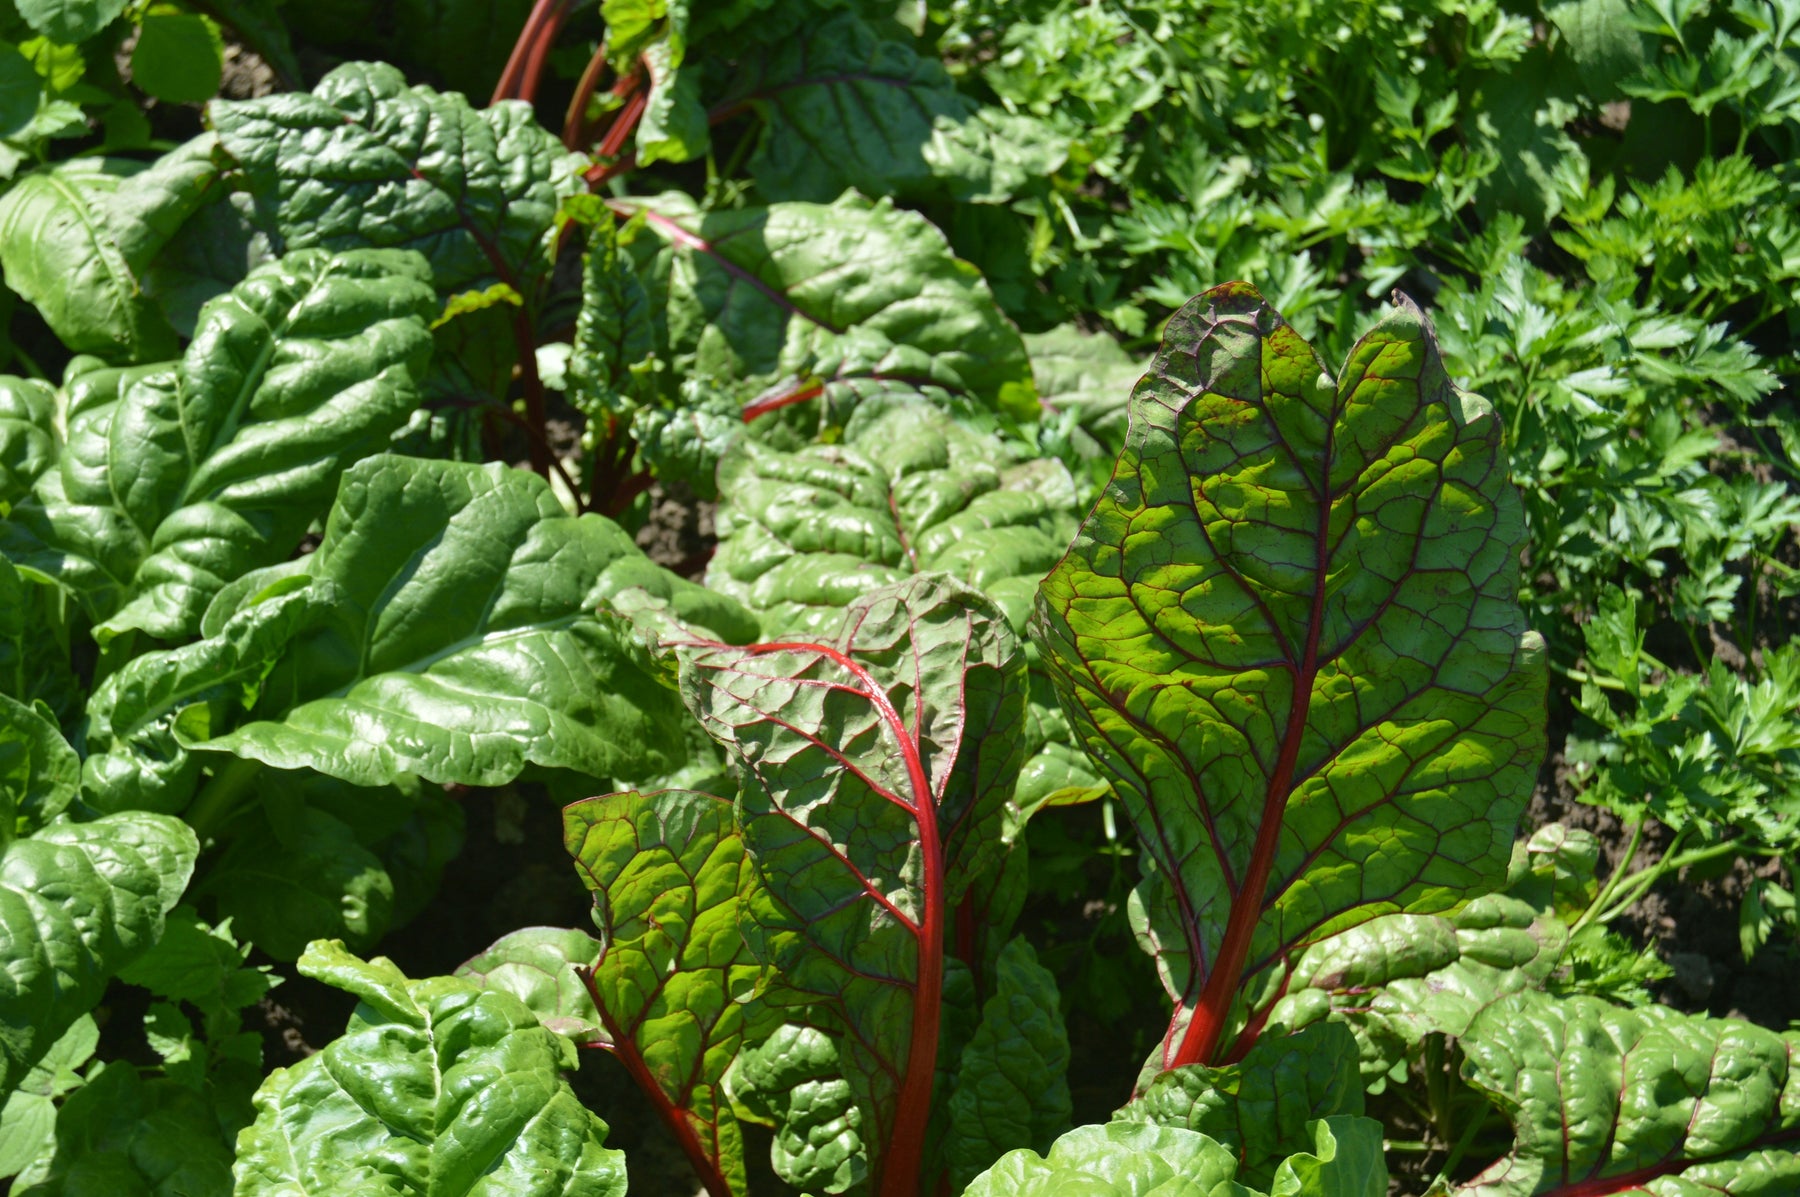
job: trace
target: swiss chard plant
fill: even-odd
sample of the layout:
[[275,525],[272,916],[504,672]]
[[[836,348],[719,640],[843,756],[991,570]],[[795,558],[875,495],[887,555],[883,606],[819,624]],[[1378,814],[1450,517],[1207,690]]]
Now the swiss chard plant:
[[1374,4],[1191,10],[1159,0],[697,5],[678,0],[0,2],[0,522],[0,1177],[29,1197],[385,1192],[443,1194],[1204,1194],[1208,1197],[1778,1196],[1800,1185],[1800,1107],[1782,978],[1795,959],[1800,680],[1793,362],[1798,21],[1788,4]]

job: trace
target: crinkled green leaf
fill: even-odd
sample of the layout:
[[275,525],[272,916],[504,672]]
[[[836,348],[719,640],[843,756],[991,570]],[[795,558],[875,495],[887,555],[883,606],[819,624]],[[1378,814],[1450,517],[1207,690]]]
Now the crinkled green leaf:
[[1148,1122],[1202,1132],[1233,1150],[1241,1162],[1239,1179],[1263,1189],[1272,1184],[1282,1159],[1312,1146],[1311,1122],[1339,1115],[1362,1115],[1364,1107],[1356,1041],[1347,1028],[1334,1023],[1318,1023],[1290,1036],[1263,1036],[1241,1062],[1215,1067],[1188,1065],[1158,1075],[1138,1098],[1114,1114],[1114,1122]]
[[854,1086],[846,1079],[837,1041],[816,1027],[785,1023],[770,1037],[742,1054],[729,1078],[733,1095],[753,1114],[776,1127],[770,1162],[778,1176],[798,1188],[836,1194],[850,1190],[868,1177],[863,1111]]
[[[211,753],[229,752],[281,768],[306,767],[360,785],[384,785],[409,772],[431,781],[502,785],[529,765],[599,776],[633,776],[668,770],[686,757],[677,698],[624,621],[600,610],[613,597],[634,589],[668,601],[674,614],[732,639],[748,639],[756,627],[739,606],[652,565],[619,527],[599,516],[569,517],[542,478],[519,470],[378,455],[347,472],[318,550],[306,558],[306,579],[289,577],[331,612],[288,643],[269,668],[246,723],[207,735],[184,722],[187,747]],[[129,667],[153,675],[170,656],[154,653]],[[233,619],[219,639],[261,609],[253,606]]]
[[1038,120],[979,104],[957,90],[940,61],[920,56],[906,41],[885,38],[853,11],[804,24],[795,37],[779,39],[745,67],[726,102],[753,106],[767,122],[749,166],[760,188],[774,199],[829,202],[851,187],[869,194],[993,203],[1005,201],[1062,165],[1069,141]]
[[99,1000],[110,977],[150,947],[161,933],[165,914],[174,907],[190,877],[200,848],[192,832],[178,820],[151,813],[126,813],[83,823],[60,822],[8,843],[0,857],[0,928],[5,947],[0,952],[0,1092],[10,1093],[45,1052]]
[[88,1083],[70,1096],[57,1113],[54,1156],[21,1176],[13,1191],[23,1197],[91,1197],[100,1193],[152,1197],[228,1197],[232,1192],[232,1150],[215,1110],[199,1091],[169,1079],[142,1080],[132,1064],[112,1061],[90,1076]]
[[737,831],[730,801],[688,791],[666,791],[656,794],[618,793],[572,805],[564,811],[565,842],[594,898],[602,951],[589,974],[614,1053],[623,1059],[681,1140],[696,1146],[734,1193],[744,1192],[744,1148],[740,1129],[721,1084],[754,1021],[744,1001],[759,989],[764,971],[748,950],[738,927],[760,895],[756,874]]
[[7,285],[32,304],[71,351],[97,354],[111,362],[146,361],[174,355],[175,334],[156,302],[143,291],[143,277],[156,253],[213,193],[218,173],[201,143],[191,143],[147,168],[126,160],[79,158],[39,168],[21,177],[0,198],[0,256]]
[[634,56],[646,75],[645,105],[635,133],[637,163],[642,167],[659,161],[682,162],[704,155],[710,146],[710,131],[707,111],[700,94],[701,71],[696,67],[684,67],[687,45],[688,4],[679,0],[664,6],[663,31]]
[[1077,1193],[1085,1197],[1266,1197],[1385,1197],[1388,1177],[1381,1158],[1381,1125],[1364,1118],[1336,1117],[1313,1122],[1308,1138],[1309,1149],[1281,1161],[1272,1190],[1255,1189],[1234,1179],[1238,1160],[1229,1148],[1199,1132],[1147,1123],[1116,1122],[1079,1127],[1060,1138],[1045,1158],[1025,1149],[1009,1153],[965,1190],[962,1197],[1050,1197]]
[[1037,637],[1080,740],[1123,798],[1146,849],[1148,876],[1138,895],[1142,932],[1176,1005],[1164,1063],[1206,1062],[1218,1048],[1242,977],[1254,978],[1292,950],[1385,912],[1442,910],[1501,880],[1517,821],[1543,750],[1543,650],[1516,605],[1521,514],[1490,407],[1450,384],[1424,316],[1408,303],[1361,339],[1335,381],[1306,343],[1246,284],[1230,284],[1201,295],[1171,319],[1151,371],[1132,394],[1130,438],[1106,492],[1039,596]]
[[[188,351],[175,368],[138,374],[73,376],[86,388],[60,472],[38,488],[35,505],[20,516],[47,546],[28,561],[88,592],[103,639],[136,628],[170,641],[192,636],[217,589],[245,571],[282,561],[327,508],[344,467],[383,448],[414,410],[431,344],[427,324],[436,308],[423,263],[416,255],[382,251],[336,254],[307,250],[257,269],[231,292],[207,305]],[[109,390],[118,397],[109,407],[100,396]]]
[[979,1024],[962,1052],[948,1101],[949,1123],[945,1151],[953,1185],[960,1189],[1007,1151],[1022,1144],[1044,1151],[1068,1123],[1072,1108],[1067,1079],[1069,1046],[1062,1019],[1054,976],[1038,964],[1029,942],[1016,937],[999,954],[992,982],[993,992],[983,1004]]
[[1313,946],[1298,960],[1284,999],[1275,1005],[1271,1021],[1299,1024],[1327,1014],[1348,1024],[1358,1037],[1365,1080],[1376,1085],[1431,1033],[1460,1037],[1483,1009],[1507,995],[1543,989],[1570,943],[1567,926],[1526,901],[1500,893],[1480,897],[1452,916],[1393,915],[1381,917]]
[[0,692],[0,839],[6,840],[42,827],[64,810],[79,790],[80,761],[57,727],[35,709]]
[[339,250],[367,246],[413,248],[427,256],[438,293],[446,296],[504,281],[524,294],[548,271],[547,238],[559,200],[577,189],[576,159],[537,123],[529,106],[515,101],[477,109],[459,94],[407,86],[401,71],[385,64],[349,63],[325,76],[311,94],[285,93],[237,103],[216,103],[208,109],[222,147],[238,164],[256,204],[258,223],[286,250],[316,246]]
[[527,927],[510,933],[456,969],[454,976],[468,979],[484,988],[504,990],[525,1003],[546,1027],[582,1046],[596,1046],[606,1043],[605,1029],[577,970],[593,967],[601,952],[601,944],[581,930],[546,927]]
[[[739,822],[769,899],[755,905],[747,935],[785,1003],[811,1005],[810,1022],[839,1039],[844,1075],[859,1106],[870,1175],[879,1183],[885,1169],[918,1169],[923,1144],[894,1148],[906,1158],[881,1154],[895,1136],[898,1105],[929,1098],[930,1077],[908,1062],[914,1034],[937,1035],[942,966],[929,947],[975,884],[1004,865],[1010,789],[1019,763],[1024,697],[1024,654],[997,609],[945,575],[923,574],[853,601],[833,635],[740,648],[712,645],[681,647],[683,696],[710,734],[729,750],[740,771]],[[930,869],[918,841],[935,835],[938,866]],[[907,1133],[923,1133],[925,1107],[921,1102]]]
[[0,510],[27,495],[36,480],[55,461],[59,447],[53,423],[56,396],[53,389],[39,381],[0,375]]
[[1111,336],[1084,332],[1077,325],[1065,324],[1041,333],[1024,335],[1043,411],[1040,441],[1077,462],[1093,463],[1089,470],[1101,470],[1101,482],[1125,443],[1128,406],[1134,386],[1145,373],[1146,363],[1132,358]]
[[760,613],[767,637],[833,627],[851,599],[919,572],[948,572],[988,596],[1022,632],[1037,581],[1059,560],[1075,528],[1075,495],[1066,468],[1051,460],[1015,461],[997,438],[970,429],[922,401],[858,409],[841,444],[816,445],[789,454],[748,441],[720,464],[719,548],[709,568],[707,583]]
[[695,376],[742,391],[746,401],[772,385],[800,379],[883,376],[942,386],[1026,419],[1036,416],[1035,393],[1023,344],[974,268],[952,256],[940,232],[916,213],[848,194],[829,204],[785,203],[766,207],[698,213],[684,197],[669,194],[653,200],[611,200],[614,210],[628,216],[644,212],[644,225],[631,244],[638,274],[648,292],[674,377]]
[[365,966],[337,948],[302,958],[301,971],[364,997],[345,1034],[302,1063],[273,1073],[256,1095],[257,1121],[239,1135],[235,1172],[237,1197],[314,1192],[416,1192],[471,1197],[534,1197],[570,1194],[623,1197],[626,1177],[622,1153],[604,1147],[606,1123],[582,1106],[561,1074],[573,1064],[573,1048],[512,995],[452,977],[410,981],[383,960]]
[[1584,995],[1560,1000],[1529,992],[1508,997],[1485,1009],[1462,1041],[1465,1080],[1487,1093],[1513,1123],[1513,1151],[1452,1191],[1460,1197],[1592,1197],[1642,1193],[1670,1197],[1717,1193],[1740,1197],[1775,1197],[1800,1187],[1800,1084],[1794,1079],[1800,1034],[1780,1034],[1740,1021],[1683,1015],[1662,1006],[1627,1011]]

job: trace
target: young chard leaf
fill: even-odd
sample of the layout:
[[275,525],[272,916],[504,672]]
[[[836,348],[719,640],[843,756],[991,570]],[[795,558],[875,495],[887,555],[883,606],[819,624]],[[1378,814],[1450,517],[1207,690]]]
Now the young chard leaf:
[[837,634],[820,642],[780,641],[742,648],[698,644],[681,647],[683,690],[690,707],[735,760],[741,773],[740,825],[769,900],[753,907],[752,950],[776,970],[777,1001],[810,1006],[810,1019],[835,1036],[859,1107],[873,1191],[886,1197],[913,1197],[925,1168],[946,946],[967,960],[975,945],[947,938],[948,921],[975,882],[1000,870],[1005,852],[1002,832],[1020,756],[1024,690],[1024,653],[998,613],[978,596],[942,575],[922,575],[852,603]]
[[585,932],[566,928],[528,927],[510,933],[457,968],[454,975],[470,980],[484,988],[499,988],[523,1001],[546,1027],[570,1039],[579,1047],[605,1046],[607,1038],[592,1000],[577,973],[578,968],[592,968],[600,957],[601,945]]
[[257,220],[282,252],[313,246],[338,249],[372,246],[415,249],[427,256],[438,293],[445,297],[503,282],[527,297],[550,268],[545,242],[559,201],[576,190],[579,157],[565,153],[554,137],[536,123],[529,106],[511,101],[476,110],[462,95],[407,86],[401,71],[383,64],[348,63],[325,76],[311,94],[283,93],[238,103],[214,103],[208,110],[222,148],[238,165],[256,205]]
[[1283,1158],[1313,1146],[1310,1124],[1319,1119],[1363,1113],[1363,1087],[1357,1068],[1357,1043],[1346,1027],[1322,1022],[1289,1037],[1264,1037],[1239,1062],[1218,1067],[1191,1064],[1162,1074],[1146,1087],[1144,1094],[1114,1114],[1114,1122],[1147,1122],[1201,1132],[1232,1149],[1240,1160],[1240,1181],[1267,1188]]
[[743,999],[761,987],[763,969],[750,954],[738,929],[750,904],[760,900],[756,876],[734,824],[730,802],[705,794],[673,790],[655,794],[619,793],[574,804],[564,811],[566,845],[595,898],[595,921],[602,934],[599,959],[580,969],[606,1030],[606,1046],[619,1057],[699,1169],[708,1194],[723,1197],[746,1192],[743,1136],[721,1083],[746,1038],[759,1026]]
[[320,942],[301,958],[300,971],[362,997],[346,1033],[315,1056],[272,1074],[256,1095],[257,1120],[239,1136],[235,1192],[246,1197],[365,1187],[489,1197],[557,1197],[568,1192],[623,1197],[626,1179],[622,1153],[603,1146],[607,1125],[583,1107],[560,1074],[575,1064],[571,1043],[541,1026],[533,1012],[509,994],[454,977],[410,981],[385,959],[364,963],[335,943]]
[[1162,1048],[1162,1066],[1219,1062],[1242,986],[1307,944],[1385,912],[1444,910],[1502,879],[1514,828],[1543,750],[1544,656],[1515,603],[1522,519],[1491,408],[1450,384],[1424,316],[1408,302],[1358,342],[1338,380],[1250,286],[1230,283],[1198,297],[1172,318],[1150,372],[1133,393],[1128,443],[1106,492],[1039,596],[1036,633],[1078,736],[1124,798],[1147,852],[1142,931],[1177,1007]]
[[1463,1041],[1465,1079],[1488,1094],[1513,1122],[1513,1152],[1451,1191],[1458,1197],[1609,1197],[1614,1194],[1719,1192],[1741,1197],[1774,1197],[1800,1186],[1800,1102],[1796,1101],[1795,1061],[1800,1039],[1735,1020],[1687,1016],[1657,1005],[1628,1011],[1584,995],[1557,1000],[1526,992],[1502,999],[1477,1018]]

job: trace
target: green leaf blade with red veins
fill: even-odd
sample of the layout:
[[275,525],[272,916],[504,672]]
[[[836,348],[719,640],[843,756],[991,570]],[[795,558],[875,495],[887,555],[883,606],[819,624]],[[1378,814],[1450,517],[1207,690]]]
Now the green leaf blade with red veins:
[[1683,1015],[1662,1006],[1622,1009],[1588,996],[1559,999],[1523,992],[1493,1004],[1477,1018],[1462,1041],[1465,1079],[1488,1094],[1513,1122],[1514,1148],[1508,1155],[1452,1190],[1456,1197],[1609,1197],[1620,1194],[1684,1197],[1688,1194],[1727,1194],[1731,1197],[1775,1197],[1800,1190],[1800,1034],[1781,1034],[1740,1021]]
[[881,1195],[915,1192],[930,1108],[947,916],[972,882],[1004,864],[1003,828],[1019,761],[1025,685],[1023,651],[1000,613],[978,594],[942,575],[921,575],[853,602],[834,638],[737,648],[692,644],[682,649],[684,697],[707,729],[734,757],[742,775],[739,824],[771,899],[749,930],[753,948],[780,973],[781,1000],[809,1005],[826,1029],[842,1036],[848,1078],[865,1110],[863,1137],[871,1146],[870,1172]]
[[1310,347],[1246,284],[1229,284],[1198,297],[1170,321],[1162,349],[1132,397],[1129,438],[1112,480],[1068,555],[1041,587],[1036,624],[1046,660],[1079,737],[1124,798],[1149,852],[1145,935],[1177,1005],[1163,1064],[1216,1062],[1241,985],[1302,946],[1386,912],[1438,912],[1503,880],[1514,828],[1543,749],[1543,652],[1516,605],[1518,547],[1524,534],[1520,503],[1506,476],[1498,424],[1489,406],[1450,384],[1423,316],[1408,303],[1365,336],[1334,383]]
[[747,951],[738,927],[761,897],[757,878],[734,822],[731,802],[705,794],[672,790],[656,794],[618,793],[577,803],[564,810],[565,842],[586,884],[593,890],[602,948],[598,961],[584,973],[612,1046],[695,1163],[710,1194],[721,1197],[746,1191],[742,1132],[720,1085],[758,1016],[742,999],[762,987],[764,970]]

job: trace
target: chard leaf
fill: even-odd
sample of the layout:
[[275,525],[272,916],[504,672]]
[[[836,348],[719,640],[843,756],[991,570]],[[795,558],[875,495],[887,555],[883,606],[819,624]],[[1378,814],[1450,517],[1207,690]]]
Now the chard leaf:
[[59,448],[53,422],[56,398],[52,389],[39,381],[0,375],[0,511],[28,494],[39,476],[54,463]]
[[1364,1080],[1379,1091],[1384,1075],[1400,1075],[1408,1054],[1434,1033],[1460,1038],[1483,1009],[1507,995],[1544,989],[1570,941],[1567,926],[1524,901],[1504,894],[1483,895],[1452,916],[1394,915],[1380,917],[1311,947],[1298,961],[1285,998],[1274,1006],[1270,1022],[1297,1025],[1327,1014],[1353,1029],[1361,1046]]
[[488,989],[500,989],[516,997],[535,1013],[543,1025],[582,1047],[602,1046],[608,1041],[595,1007],[577,970],[591,968],[600,957],[601,945],[581,930],[546,927],[526,927],[510,933],[457,968],[454,975]]
[[1038,120],[981,105],[958,91],[939,60],[922,57],[903,41],[885,38],[853,11],[803,25],[794,36],[779,39],[746,67],[724,104],[752,106],[767,122],[749,166],[761,190],[777,200],[832,201],[848,188],[915,199],[945,198],[978,203],[1001,203],[1058,168],[1067,155],[1067,142]]
[[701,1159],[730,1193],[745,1192],[743,1134],[721,1085],[747,1034],[759,1025],[744,1001],[761,986],[763,970],[746,948],[738,927],[759,897],[756,875],[734,823],[730,802],[704,794],[673,790],[655,794],[617,793],[565,808],[565,842],[594,898],[594,920],[602,935],[598,960],[584,969],[612,1050],[622,1060],[691,1157]]
[[739,825],[769,899],[753,905],[747,935],[757,957],[774,968],[773,1001],[809,1007],[808,1023],[837,1039],[843,1071],[855,1097],[871,1183],[909,1189],[921,1170],[938,1035],[946,919],[980,881],[1003,868],[1009,792],[1018,767],[1024,694],[1024,655],[1000,614],[987,601],[945,576],[926,574],[852,602],[837,633],[818,642],[781,641],[744,648],[695,644],[681,646],[683,696],[711,735],[729,750],[740,772]]
[[335,944],[320,943],[301,958],[301,972],[364,997],[345,1034],[312,1058],[272,1074],[256,1094],[257,1121],[238,1136],[235,1194],[244,1197],[302,1192],[403,1191],[489,1197],[549,1197],[571,1192],[623,1197],[626,1179],[622,1153],[605,1147],[606,1124],[582,1106],[560,1073],[575,1064],[570,1043],[542,1026],[535,1015],[512,995],[451,977],[411,981],[383,959],[364,964]]
[[[736,604],[654,566],[618,526],[598,516],[569,517],[540,476],[504,468],[377,455],[347,472],[319,547],[284,585],[306,587],[270,601],[308,596],[331,612],[282,645],[254,698],[249,721],[207,738],[193,722],[182,723],[185,747],[210,753],[227,752],[285,769],[307,767],[357,785],[383,785],[409,773],[434,782],[501,785],[530,765],[602,777],[664,772],[686,758],[677,699],[624,620],[599,609],[616,595],[640,590],[668,603],[675,614],[731,638],[748,639],[756,626]],[[251,605],[200,647],[230,640],[262,608]],[[173,654],[150,654],[128,667],[153,676]]]
[[1800,1097],[1794,1077],[1800,1034],[1780,1034],[1740,1021],[1683,1015],[1662,1006],[1625,1010],[1587,996],[1556,999],[1525,992],[1495,1002],[1475,1020],[1463,1042],[1465,1079],[1488,1094],[1513,1123],[1513,1151],[1453,1192],[1459,1197],[1587,1197],[1647,1193],[1667,1197],[1716,1192],[1741,1197],[1774,1197],[1800,1186]]
[[[1052,459],[1017,461],[1000,441],[929,405],[916,395],[866,399],[851,416],[842,443],[815,445],[791,454],[748,440],[720,463],[719,549],[708,570],[707,584],[760,612],[765,635],[812,632],[835,624],[853,597],[922,571],[948,572],[979,590],[1004,611],[1015,631],[1023,633],[1038,580],[1061,558],[1074,530],[1075,491],[1067,469]],[[1045,676],[1034,669],[1018,801],[1027,810],[1047,800],[1093,796],[1104,789],[1074,741]]]
[[1388,1177],[1383,1159],[1380,1123],[1357,1117],[1334,1117],[1316,1121],[1308,1126],[1309,1149],[1282,1159],[1270,1189],[1255,1189],[1234,1179],[1238,1162],[1232,1150],[1206,1135],[1181,1128],[1144,1123],[1116,1122],[1079,1127],[1060,1138],[1045,1158],[1025,1149],[1009,1153],[964,1191],[963,1197],[1050,1197],[1076,1192],[1086,1197],[1125,1197],[1153,1193],[1158,1197],[1386,1197]]
[[0,963],[0,1093],[11,1093],[42,1055],[99,1000],[110,976],[147,950],[161,933],[165,914],[175,906],[191,875],[199,848],[193,833],[178,820],[151,813],[126,813],[83,823],[59,822],[7,843],[0,855],[0,924],[5,944]]
[[386,64],[348,63],[327,74],[311,94],[283,93],[238,103],[214,103],[208,110],[222,148],[238,165],[255,203],[257,221],[282,252],[315,246],[337,250],[369,246],[416,249],[429,260],[438,293],[445,297],[503,282],[525,296],[548,271],[547,238],[559,200],[577,190],[579,157],[565,153],[555,138],[537,124],[529,105],[510,101],[477,110],[461,95],[406,85],[402,72]]
[[1313,1146],[1312,1123],[1319,1119],[1364,1113],[1363,1090],[1357,1066],[1357,1042],[1347,1029],[1335,1023],[1320,1023],[1287,1037],[1266,1037],[1258,1041],[1241,1062],[1220,1066],[1188,1065],[1158,1075],[1138,1098],[1112,1116],[1115,1122],[1146,1122],[1198,1131],[1232,1149],[1240,1161],[1239,1180],[1258,1187],[1269,1187],[1283,1158]]
[[1039,965],[1028,941],[1016,937],[999,952],[991,996],[983,1003],[980,1022],[960,1056],[948,1104],[949,1119],[945,1151],[953,1185],[959,1190],[1008,1150],[1022,1144],[1044,1151],[1067,1125],[1073,1107],[1066,1077],[1070,1052],[1053,975]]
[[803,379],[881,376],[937,385],[1025,419],[1036,417],[1035,393],[1023,344],[975,269],[952,255],[940,232],[918,214],[848,193],[830,204],[795,203],[701,213],[680,195],[609,202],[615,213],[644,216],[631,245],[637,273],[648,293],[674,377],[696,376],[742,391],[746,400],[770,386]]
[[1147,851],[1140,934],[1177,1005],[1163,1049],[1163,1067],[1217,1061],[1241,986],[1305,945],[1386,912],[1444,910],[1503,878],[1513,833],[1543,750],[1543,649],[1516,605],[1522,518],[1491,408],[1449,383],[1424,316],[1408,302],[1356,344],[1338,380],[1250,286],[1233,283],[1201,295],[1173,317],[1151,371],[1132,395],[1130,436],[1113,478],[1068,555],[1040,588],[1036,635],[1079,739],[1123,798]]
[[1037,581],[1060,559],[1075,529],[1074,492],[1067,470],[1053,460],[1015,461],[998,439],[970,428],[922,401],[859,407],[841,444],[815,445],[790,454],[749,441],[720,463],[719,549],[710,565],[706,583],[760,613],[765,635],[811,632],[836,625],[851,599],[921,572],[947,572],[987,595],[1022,632]]
[[34,305],[60,339],[74,352],[95,354],[116,363],[168,358],[177,350],[174,330],[154,299],[144,292],[143,279],[155,256],[188,218],[214,196],[217,173],[202,139],[180,148],[146,169],[129,161],[81,158],[40,168],[20,177],[0,198],[0,256],[8,286]]
[[867,1147],[863,1135],[863,1111],[854,1086],[846,1079],[837,1040],[815,1027],[789,1023],[740,1056],[728,1080],[734,1097],[758,1118],[775,1125],[770,1162],[777,1175],[794,1187],[834,1194],[849,1191],[867,1178]]
[[1099,472],[1098,482],[1104,482],[1115,458],[1125,445],[1128,405],[1134,385],[1145,373],[1146,363],[1132,358],[1110,335],[1086,333],[1074,324],[1065,324],[1047,331],[1024,336],[1043,410],[1040,440],[1075,465],[1087,462],[1087,473]]
[[136,628],[162,639],[179,640],[197,633],[206,606],[223,585],[244,572],[284,560],[328,505],[345,466],[381,449],[412,413],[431,344],[427,325],[435,307],[424,264],[416,255],[383,251],[334,254],[306,250],[256,269],[243,283],[205,307],[193,342],[178,366],[154,371],[76,374],[71,384],[70,442],[60,471],[38,488],[36,503],[19,516],[46,546],[24,560],[86,592],[102,640]]

